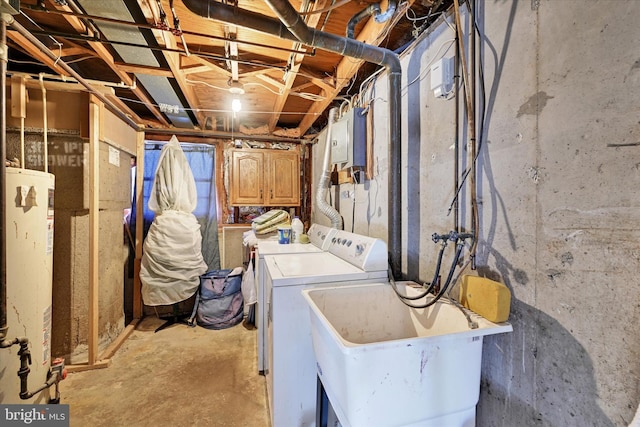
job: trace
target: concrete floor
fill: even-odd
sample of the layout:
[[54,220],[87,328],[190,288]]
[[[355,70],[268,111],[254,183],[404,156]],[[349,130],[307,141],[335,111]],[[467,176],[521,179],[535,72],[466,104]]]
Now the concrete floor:
[[61,384],[61,403],[70,404],[70,426],[112,427],[181,426],[270,427],[265,378],[257,373],[256,349],[257,329],[246,329],[242,323],[224,330],[208,330],[201,327],[193,328],[183,324],[177,324],[154,334],[154,330],[164,322],[154,317],[147,317],[140,322],[135,330],[114,355],[108,368],[72,373]]

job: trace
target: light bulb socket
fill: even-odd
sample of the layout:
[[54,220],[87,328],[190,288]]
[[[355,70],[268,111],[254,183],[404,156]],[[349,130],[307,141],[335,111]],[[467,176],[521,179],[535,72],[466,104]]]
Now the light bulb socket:
[[242,84],[237,81],[231,81],[233,82],[229,82],[229,92],[235,95],[241,95],[245,93],[244,87],[243,84]]

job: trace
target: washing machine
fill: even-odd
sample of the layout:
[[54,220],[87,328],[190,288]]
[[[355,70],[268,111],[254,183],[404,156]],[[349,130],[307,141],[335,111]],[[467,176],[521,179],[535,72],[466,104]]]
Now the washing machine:
[[307,234],[311,243],[305,244],[298,243],[284,244],[279,244],[277,237],[262,239],[258,238],[255,255],[255,281],[257,289],[257,306],[256,321],[258,330],[257,349],[257,359],[258,370],[260,374],[264,374],[267,365],[266,360],[267,319],[266,310],[262,309],[266,306],[266,297],[264,279],[264,257],[268,255],[277,255],[297,253],[315,253],[322,252],[328,249],[329,243],[337,230],[320,224],[312,224],[306,234]]
[[330,286],[387,281],[388,264],[387,245],[382,240],[338,230],[329,240],[327,250],[322,252],[279,255],[265,255],[264,262],[266,307],[266,349],[265,372],[272,427],[288,427],[315,426],[317,401],[317,374],[310,329],[310,314],[301,291],[313,287]]

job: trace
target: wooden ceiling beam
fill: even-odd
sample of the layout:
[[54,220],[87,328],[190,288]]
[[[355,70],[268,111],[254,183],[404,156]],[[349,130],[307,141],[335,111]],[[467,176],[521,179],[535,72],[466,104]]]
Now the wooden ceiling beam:
[[157,76],[173,78],[173,71],[157,67],[146,66],[142,65],[135,65],[117,62],[116,61],[116,66],[123,71],[134,74],[140,74]]
[[30,56],[36,60],[47,66],[57,74],[68,77],[71,75],[55,63],[50,57],[35,46],[21,34],[8,28],[7,35],[9,39],[10,39]]
[[293,87],[290,89],[294,92],[298,92],[307,89],[311,87],[317,86],[317,85],[310,81],[294,87]]
[[255,76],[255,77],[276,88],[280,93],[284,90],[285,90],[285,84],[279,80],[268,75],[264,74],[260,74]]
[[217,65],[212,63],[204,58],[193,55],[192,54],[189,58],[205,67],[209,67],[209,71],[213,71],[219,74],[221,74],[228,78],[231,78],[231,72]]
[[186,75],[196,74],[209,72],[212,70],[210,66],[206,65],[196,65],[194,66],[186,66],[188,67],[181,66],[181,72]]
[[[168,64],[170,69],[170,78],[174,78],[177,83],[189,106],[193,111],[197,121],[198,126],[201,130],[205,128],[206,118],[205,114],[198,109],[200,104],[193,86],[187,82],[186,76],[181,69],[181,64],[180,53],[172,51],[163,51],[162,53]],[[156,30],[151,30],[160,44],[174,50],[178,50],[178,44],[176,40],[176,35],[166,31]],[[156,7],[149,9],[142,9],[145,14],[150,14],[154,15],[146,17],[156,22],[160,22],[160,10]],[[181,46],[183,51],[187,52],[187,46]]]
[[[102,61],[114,72],[124,85],[133,87],[132,92],[146,107],[156,118],[161,124],[168,127],[170,125],[165,117],[155,105],[155,103],[141,88],[135,87],[133,78],[125,71],[118,68],[116,65],[113,57],[105,45],[99,42],[87,42]],[[71,15],[61,15],[73,28],[82,33],[90,32],[84,24],[81,19]],[[53,7],[59,10],[67,12],[74,12],[68,5],[61,5],[56,2],[52,2]]]
[[317,74],[310,70],[301,68],[300,72],[301,71],[304,76],[309,79],[309,81],[327,92],[331,92],[335,91],[336,87],[335,80],[333,77],[324,77]]
[[[261,68],[254,70],[240,73],[239,77],[241,78],[252,77],[256,77],[262,75],[269,75],[269,73],[273,73],[274,69],[270,67],[264,67],[266,68]],[[286,63],[281,63],[277,64],[273,64],[273,66],[284,67],[286,66]]]
[[[283,86],[273,105],[273,113],[269,119],[268,128],[270,132],[274,131],[285,105],[298,72],[305,57],[305,54],[291,54],[289,63],[290,68],[286,74]],[[321,13],[309,15],[306,23],[308,27],[315,28],[318,24],[322,15]],[[319,0],[314,3],[311,11],[319,10],[325,7],[327,0]],[[293,43],[293,50],[299,50],[299,43]]]

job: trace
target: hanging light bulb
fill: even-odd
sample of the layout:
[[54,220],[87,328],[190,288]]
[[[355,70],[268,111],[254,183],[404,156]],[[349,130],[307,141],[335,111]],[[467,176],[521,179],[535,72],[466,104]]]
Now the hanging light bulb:
[[236,113],[241,111],[242,107],[240,100],[236,98],[234,98],[231,105],[232,107],[232,111]]

